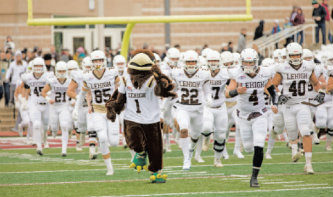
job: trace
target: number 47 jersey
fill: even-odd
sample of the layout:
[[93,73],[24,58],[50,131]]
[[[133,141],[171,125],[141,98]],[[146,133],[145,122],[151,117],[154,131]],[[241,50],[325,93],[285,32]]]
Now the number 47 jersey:
[[310,79],[315,67],[315,64],[311,62],[305,61],[303,61],[302,65],[298,70],[289,65],[289,63],[285,63],[278,65],[275,72],[280,74],[282,78],[283,90],[283,95],[287,96],[289,98],[286,104],[289,105],[298,104],[302,102],[303,101],[307,101],[308,99],[308,86]]

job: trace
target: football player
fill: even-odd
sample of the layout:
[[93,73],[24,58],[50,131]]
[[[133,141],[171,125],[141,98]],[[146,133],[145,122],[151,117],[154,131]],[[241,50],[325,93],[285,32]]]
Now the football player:
[[267,130],[267,109],[265,103],[265,99],[264,92],[267,91],[275,98],[275,91],[274,86],[269,83],[270,80],[273,74],[271,69],[268,69],[264,67],[259,67],[258,62],[259,58],[257,52],[253,49],[248,48],[243,50],[241,53],[241,71],[231,77],[232,79],[226,90],[226,97],[234,97],[238,95],[237,104],[237,109],[238,123],[244,148],[246,152],[254,152],[252,174],[250,182],[250,187],[260,187],[257,178],[263,159],[263,151]]
[[49,121],[48,120],[49,113],[48,108],[48,104],[47,100],[43,97],[41,93],[43,88],[46,84],[49,77],[53,75],[47,74],[46,71],[45,63],[43,59],[38,57],[33,60],[32,67],[32,73],[27,74],[22,76],[22,85],[24,88],[24,95],[27,99],[29,96],[29,114],[32,125],[34,142],[36,143],[37,147],[36,151],[39,155],[43,156],[42,147],[42,140],[43,136],[46,136]]
[[209,83],[208,76],[209,78],[209,73],[205,71],[199,69],[198,60],[198,54],[194,51],[190,50],[185,52],[184,57],[184,61],[185,67],[182,69],[173,69],[171,75],[173,79],[176,83],[176,87],[178,92],[178,99],[176,104],[177,108],[176,118],[179,126],[180,131],[180,135],[179,144],[182,150],[184,157],[183,170],[189,170],[191,166],[191,161],[194,150],[199,137],[202,133],[203,119],[203,105],[207,99],[211,99]]
[[[58,132],[59,126],[58,124],[59,122],[62,133],[62,150],[61,154],[63,158],[67,156],[67,148],[69,133],[72,129],[72,122],[71,115],[69,111],[68,102],[68,96],[66,95],[66,91],[70,82],[68,78],[67,71],[67,66],[64,61],[60,61],[56,64],[55,71],[55,76],[48,78],[47,82],[42,91],[42,95],[46,100],[49,104],[49,122],[51,130],[54,133]],[[50,97],[48,92],[50,91]]]
[[[276,73],[273,79],[273,82],[276,87],[282,82],[283,88],[283,95],[281,95],[279,100],[283,100],[283,111],[285,126],[288,133],[289,140],[291,141],[292,153],[292,159],[295,163],[301,156],[301,153],[297,151],[297,144],[298,130],[303,138],[303,143],[305,154],[306,163],[304,169],[307,174],[313,174],[314,172],[312,166],[312,144],[311,131],[313,130],[310,107],[301,103],[308,100],[308,84],[311,83],[316,91],[319,91],[321,87],[315,74],[314,73],[314,64],[306,61],[302,61],[303,48],[297,43],[291,43],[287,45],[287,62],[278,65],[276,69]],[[319,93],[316,99],[322,102],[324,93]],[[273,113],[278,113],[276,109]]]
[[112,166],[110,153],[109,146],[114,146],[118,145],[119,141],[119,125],[116,124],[107,119],[106,114],[105,102],[109,100],[116,87],[115,83],[117,76],[117,70],[112,70],[106,69],[106,58],[104,52],[99,50],[97,50],[92,52],[90,56],[93,64],[93,68],[91,72],[85,73],[83,77],[83,85],[82,90],[79,95],[76,103],[75,110],[79,110],[77,106],[83,106],[84,99],[87,93],[90,92],[92,97],[92,102],[91,110],[87,112],[92,114],[91,118],[93,122],[92,126],[97,133],[99,141],[99,145],[102,156],[107,169],[106,175],[113,175],[114,171]]
[[210,70],[209,83],[210,89],[211,87],[212,97],[209,103],[204,107],[204,111],[203,116],[204,116],[203,129],[203,135],[207,136],[207,135],[214,132],[214,167],[223,167],[221,160],[223,150],[224,150],[226,135],[228,127],[228,116],[227,109],[225,104],[225,100],[224,91],[226,84],[229,79],[229,77],[227,69],[220,69],[220,54],[216,51],[211,50],[206,57],[208,66]]

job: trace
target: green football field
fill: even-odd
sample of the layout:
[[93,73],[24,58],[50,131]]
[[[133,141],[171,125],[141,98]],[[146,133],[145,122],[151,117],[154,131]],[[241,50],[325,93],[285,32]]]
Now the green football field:
[[130,152],[121,147],[111,148],[112,162],[115,168],[115,174],[111,176],[105,176],[106,170],[101,156],[95,161],[88,160],[88,148],[84,149],[84,152],[76,152],[74,148],[70,148],[66,158],[60,157],[60,148],[45,149],[42,157],[36,155],[34,149],[0,150],[0,196],[23,196],[27,197],[52,196],[201,196],[289,196],[296,197],[317,196],[329,197],[333,196],[333,153],[325,151],[323,140],[321,144],[313,147],[313,161],[314,175],[305,175],[303,170],[305,161],[304,157],[296,163],[291,163],[291,152],[283,142],[276,143],[271,160],[264,159],[262,169],[259,176],[260,188],[249,188],[249,179],[251,172],[252,154],[245,154],[245,159],[238,159],[232,155],[233,143],[228,144],[230,160],[223,160],[224,168],[213,168],[213,151],[203,152],[202,156],[206,163],[198,163],[193,159],[191,171],[182,171],[182,152],[176,145],[172,146],[173,152],[164,154],[164,172],[169,176],[166,184],[151,184],[149,180],[150,172],[143,171],[139,174],[128,167],[130,163]]

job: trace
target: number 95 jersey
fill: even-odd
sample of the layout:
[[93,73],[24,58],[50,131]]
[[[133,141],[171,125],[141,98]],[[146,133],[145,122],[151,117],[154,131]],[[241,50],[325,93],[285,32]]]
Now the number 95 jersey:
[[86,88],[90,89],[92,97],[92,104],[95,105],[103,105],[104,108],[105,103],[110,99],[115,89],[115,80],[117,76],[117,72],[114,70],[105,69],[103,75],[99,78],[95,75],[93,71],[84,74],[83,79],[83,86]]
[[315,66],[315,64],[311,62],[307,61],[303,61],[301,67],[297,70],[291,66],[287,63],[279,64],[276,68],[276,73],[280,74],[282,78],[283,90],[283,95],[285,95],[289,98],[286,104],[289,105],[298,104],[302,102],[303,101],[307,101],[308,99],[308,86],[310,78],[314,70]]
[[260,69],[256,75],[253,78],[246,74],[240,69],[238,73],[233,77],[236,82],[240,85],[246,88],[246,93],[238,95],[237,106],[238,111],[239,109],[239,117],[244,118],[248,118],[249,115],[254,112],[259,112],[262,114],[266,112],[267,110],[265,105],[265,101],[264,90],[267,83],[272,77],[273,74],[272,69],[264,67],[260,67]]
[[176,103],[177,109],[183,109],[187,111],[200,111],[204,109],[202,104],[206,95],[210,94],[209,76],[209,72],[201,70],[198,70],[194,75],[190,76],[182,69],[173,69],[171,76],[176,83],[177,92],[178,96],[178,100]]

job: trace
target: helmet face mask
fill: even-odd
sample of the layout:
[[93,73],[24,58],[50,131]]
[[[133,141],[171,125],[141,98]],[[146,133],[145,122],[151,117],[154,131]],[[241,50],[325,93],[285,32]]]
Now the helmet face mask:
[[32,64],[32,69],[33,73],[37,73],[40,74],[44,72],[45,68],[45,64],[44,59],[40,58],[41,57],[37,57],[33,60],[31,61],[33,61]]
[[258,56],[257,52],[253,49],[249,48],[245,49],[244,49],[241,54],[241,67],[244,72],[244,73],[249,74],[255,74],[257,71],[259,67],[258,64]]
[[169,50],[168,48],[167,55],[167,64],[172,68],[174,68],[178,66],[178,63],[180,59],[180,51],[176,48],[170,48]]
[[234,68],[236,64],[235,58],[236,54],[234,57],[234,54],[228,51],[225,51],[221,53],[221,61],[222,65],[228,69]]
[[185,71],[189,74],[194,74],[199,68],[199,62],[198,64],[199,59],[198,55],[195,51],[191,50],[184,52],[184,60],[185,68],[184,66]]
[[208,60],[207,63],[210,69],[214,71],[215,70],[221,69],[220,68],[220,61],[218,60]]
[[301,66],[302,62],[302,58],[303,50],[301,46],[297,43],[289,43],[287,47],[287,55],[288,63],[293,67],[296,69],[297,69]]
[[93,51],[90,56],[92,61],[93,66],[93,70],[103,70],[106,66],[106,59],[105,54],[104,52],[100,50],[95,50],[97,51]]
[[55,69],[55,73],[56,77],[60,79],[64,79],[68,77],[67,66],[65,62],[63,61],[59,61],[56,65]]

